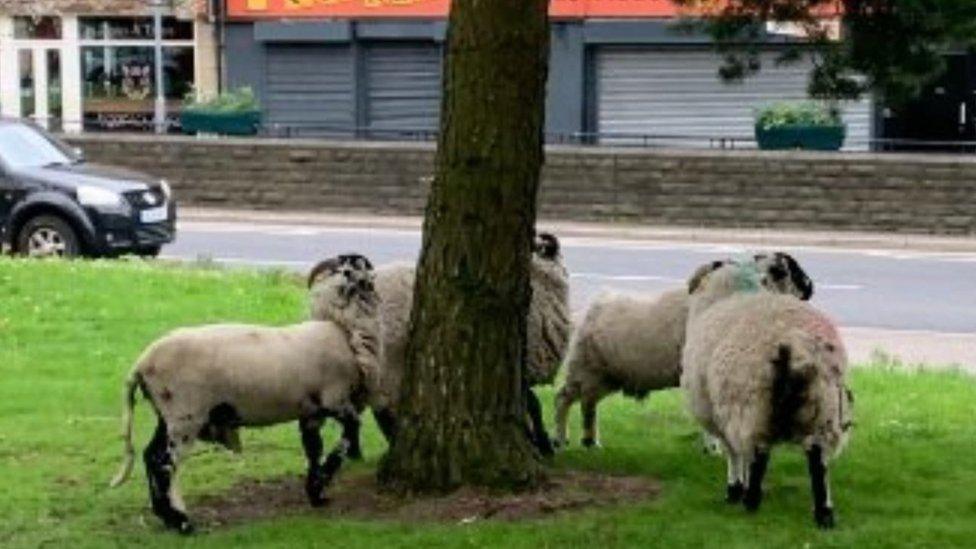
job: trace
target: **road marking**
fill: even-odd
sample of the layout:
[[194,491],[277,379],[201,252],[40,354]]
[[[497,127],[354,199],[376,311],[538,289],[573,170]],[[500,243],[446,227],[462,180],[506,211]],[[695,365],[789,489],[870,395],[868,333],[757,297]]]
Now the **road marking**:
[[571,278],[577,278],[601,280],[619,281],[624,282],[657,282],[684,283],[683,279],[674,277],[649,275],[628,275],[610,274],[586,272],[578,272],[569,274]]
[[865,289],[865,286],[861,285],[853,284],[815,284],[815,290],[843,291],[859,291]]
[[[813,253],[852,254],[894,260],[926,260],[959,263],[976,263],[976,254],[969,252],[953,252],[873,248],[853,244],[849,247],[810,244],[791,246],[758,242],[743,245],[699,240],[683,240],[678,235],[672,242],[660,238],[645,240],[590,236],[571,236],[561,238],[565,249],[596,248],[607,250],[687,251],[718,256],[730,256],[761,251],[778,250]],[[228,222],[188,221],[179,223],[179,232],[191,234],[221,233],[228,234],[255,234],[272,236],[301,237],[335,234],[340,235],[357,235],[367,239],[389,237],[406,237],[420,240],[421,234],[418,229],[402,229],[364,226],[330,227],[296,224],[252,224]]]
[[[310,268],[314,261],[275,259],[261,259],[242,257],[217,257],[201,254],[195,256],[162,254],[161,259],[191,262],[209,262],[242,265],[273,267],[293,267]],[[619,274],[588,272],[575,272],[570,274],[570,278],[589,280],[620,282],[655,282],[675,284],[683,284],[686,279],[677,277],[661,275]],[[834,284],[822,283],[817,285],[817,289],[824,291],[859,291],[865,289],[865,286],[856,284]]]
[[215,257],[204,254],[194,256],[174,255],[163,254],[159,258],[167,260],[183,261],[191,263],[196,262],[212,262],[217,264],[221,264],[225,263],[230,264],[259,266],[278,267],[293,266],[307,268],[313,265],[313,261],[281,260],[268,260],[247,258],[225,257]]

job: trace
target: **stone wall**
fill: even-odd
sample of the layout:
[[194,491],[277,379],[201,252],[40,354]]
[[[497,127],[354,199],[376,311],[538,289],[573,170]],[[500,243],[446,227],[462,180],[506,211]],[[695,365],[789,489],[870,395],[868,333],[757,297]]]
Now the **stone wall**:
[[[556,147],[549,149],[540,200],[541,216],[549,219],[619,221],[664,226],[882,231],[933,234],[976,234],[976,157],[737,151],[695,151]],[[177,137],[89,135],[71,138],[94,161],[133,167],[169,179],[183,204],[194,206],[415,215],[422,214],[433,163],[433,148],[430,144],[348,143],[283,140],[212,140]]]
[[[83,14],[112,15],[148,15],[154,13],[147,0],[0,0],[0,13],[4,14],[25,15],[54,15],[70,13]],[[175,0],[174,4],[177,14],[186,17],[206,13],[206,0]]]

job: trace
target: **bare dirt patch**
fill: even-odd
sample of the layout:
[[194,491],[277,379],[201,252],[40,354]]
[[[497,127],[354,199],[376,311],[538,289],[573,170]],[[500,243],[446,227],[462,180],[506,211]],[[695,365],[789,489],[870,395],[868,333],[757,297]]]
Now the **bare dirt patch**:
[[567,511],[647,501],[660,494],[660,483],[644,477],[625,477],[586,472],[558,472],[552,474],[547,484],[537,491],[517,494],[501,494],[467,488],[447,496],[432,498],[402,498],[380,492],[373,474],[340,477],[329,492],[330,502],[322,509],[311,509],[305,498],[302,477],[290,477],[262,481],[250,480],[238,484],[221,496],[208,496],[190,506],[201,525],[212,528],[277,517],[299,515],[386,521],[463,523],[485,520],[514,521],[536,519]]

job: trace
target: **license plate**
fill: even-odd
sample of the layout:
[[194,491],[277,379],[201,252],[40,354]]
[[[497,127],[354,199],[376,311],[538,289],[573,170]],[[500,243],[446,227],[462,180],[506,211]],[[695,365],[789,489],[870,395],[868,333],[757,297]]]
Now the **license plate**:
[[161,207],[141,211],[140,218],[143,223],[154,223],[164,221],[168,219],[168,209],[165,205]]

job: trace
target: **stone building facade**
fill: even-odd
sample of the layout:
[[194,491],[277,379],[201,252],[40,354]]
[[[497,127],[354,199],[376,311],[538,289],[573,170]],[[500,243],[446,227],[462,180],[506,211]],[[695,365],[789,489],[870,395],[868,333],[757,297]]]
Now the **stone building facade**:
[[149,0],[0,0],[0,111],[4,116],[29,118],[50,129],[77,132],[87,129],[110,130],[136,130],[152,128],[157,84],[162,85],[166,98],[167,120],[175,119],[188,92],[214,94],[219,84],[217,49],[210,11],[211,0],[171,0],[163,9],[163,83],[156,83],[154,9]]

